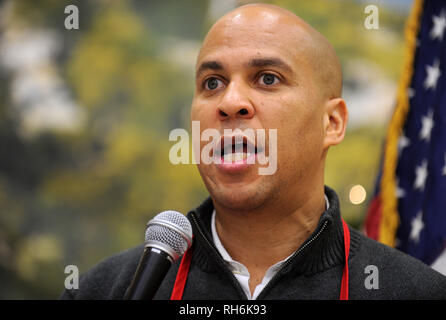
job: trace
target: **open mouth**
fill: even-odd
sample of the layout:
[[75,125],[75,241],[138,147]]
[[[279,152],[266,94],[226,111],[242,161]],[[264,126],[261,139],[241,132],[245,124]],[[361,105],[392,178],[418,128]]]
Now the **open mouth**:
[[[263,152],[263,147],[258,146],[247,137],[245,136],[240,135],[236,136],[222,136],[215,150],[216,153],[215,156],[221,158],[222,163],[246,162],[247,159],[255,159],[257,154]],[[251,162],[254,163],[254,161]]]

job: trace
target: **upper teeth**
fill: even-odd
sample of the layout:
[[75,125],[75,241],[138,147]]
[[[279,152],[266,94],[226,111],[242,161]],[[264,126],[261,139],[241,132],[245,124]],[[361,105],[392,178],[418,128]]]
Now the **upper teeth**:
[[224,160],[227,161],[238,161],[243,160],[250,156],[252,154],[250,153],[240,152],[234,153],[230,152],[232,153],[226,153],[224,156]]

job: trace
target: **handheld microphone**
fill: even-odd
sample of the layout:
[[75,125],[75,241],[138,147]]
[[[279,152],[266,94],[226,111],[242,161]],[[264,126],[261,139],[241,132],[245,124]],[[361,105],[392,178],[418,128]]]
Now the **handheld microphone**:
[[137,268],[133,279],[125,294],[124,299],[129,300],[151,300],[156,293],[172,263],[185,253],[192,243],[192,228],[188,219],[181,213],[174,211],[165,211],[160,213],[147,223],[145,238],[145,247]]

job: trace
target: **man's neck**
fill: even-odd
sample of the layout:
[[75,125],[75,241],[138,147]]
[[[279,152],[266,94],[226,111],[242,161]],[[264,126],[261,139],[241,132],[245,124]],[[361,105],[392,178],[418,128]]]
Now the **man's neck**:
[[288,202],[281,205],[263,206],[261,210],[237,212],[216,205],[216,227],[219,238],[232,259],[238,261],[247,267],[251,276],[250,285],[251,292],[262,279],[267,269],[272,265],[286,258],[299,248],[302,243],[311,235],[316,228],[321,214],[325,211],[325,200],[323,190],[321,194],[314,194],[299,204]]

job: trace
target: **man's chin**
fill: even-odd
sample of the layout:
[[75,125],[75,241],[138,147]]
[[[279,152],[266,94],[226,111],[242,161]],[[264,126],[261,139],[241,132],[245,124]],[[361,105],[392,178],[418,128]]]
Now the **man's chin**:
[[262,195],[261,190],[249,190],[250,188],[235,188],[231,190],[222,190],[216,191],[211,193],[213,200],[221,206],[231,210],[244,211],[250,211],[255,210],[263,205],[266,199]]
[[260,176],[256,174],[230,175],[213,174],[212,178],[200,171],[200,173],[213,200],[223,207],[233,210],[238,210],[245,211],[254,210],[265,204],[265,203],[271,195],[268,186],[272,185],[271,181],[271,176]]

